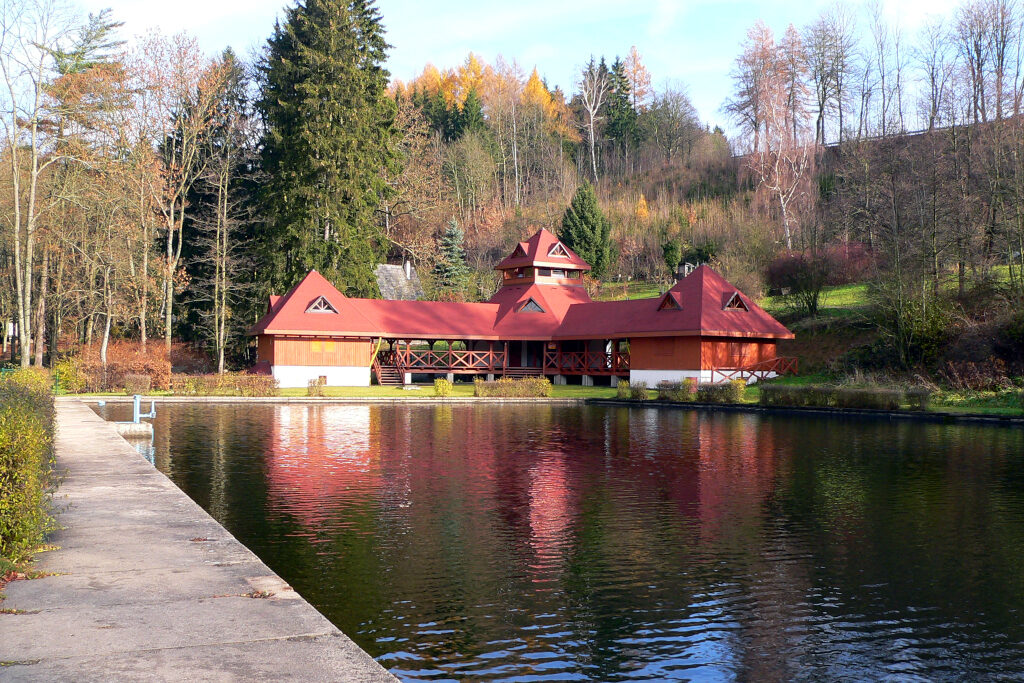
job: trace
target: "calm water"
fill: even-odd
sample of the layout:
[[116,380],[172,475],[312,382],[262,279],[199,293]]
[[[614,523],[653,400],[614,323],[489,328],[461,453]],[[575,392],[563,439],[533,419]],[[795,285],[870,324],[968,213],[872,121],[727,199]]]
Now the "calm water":
[[351,637],[403,680],[602,681],[633,680],[765,681],[786,680],[1019,680],[1024,678],[1024,429],[705,414],[673,410],[538,406],[209,406],[159,406],[152,452],[156,465]]

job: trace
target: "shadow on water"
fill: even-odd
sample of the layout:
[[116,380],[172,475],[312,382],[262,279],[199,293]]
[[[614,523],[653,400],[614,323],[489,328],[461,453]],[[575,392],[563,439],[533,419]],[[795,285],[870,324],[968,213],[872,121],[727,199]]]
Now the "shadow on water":
[[878,680],[966,680],[1024,678],[1024,430],[602,407],[441,405],[169,405],[159,409],[152,452],[156,465],[358,643],[404,680]]

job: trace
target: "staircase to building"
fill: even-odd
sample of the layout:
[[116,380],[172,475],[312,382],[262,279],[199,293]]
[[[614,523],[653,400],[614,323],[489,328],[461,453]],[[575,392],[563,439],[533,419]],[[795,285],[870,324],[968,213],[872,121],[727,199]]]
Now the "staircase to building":
[[543,368],[537,367],[506,367],[503,372],[503,376],[507,378],[517,379],[521,378],[543,376]]
[[398,368],[391,366],[382,366],[375,363],[374,369],[377,379],[379,385],[384,386],[402,386],[404,383],[403,373]]

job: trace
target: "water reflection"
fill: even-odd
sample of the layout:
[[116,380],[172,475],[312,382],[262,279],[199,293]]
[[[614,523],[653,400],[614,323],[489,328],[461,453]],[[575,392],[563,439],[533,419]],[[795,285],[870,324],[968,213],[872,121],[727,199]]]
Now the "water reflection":
[[156,464],[355,640],[405,680],[754,680],[831,679],[970,680],[1024,677],[1021,615],[1024,599],[1024,431],[1004,429],[708,414],[683,411],[514,406],[347,405],[165,406],[157,413]]

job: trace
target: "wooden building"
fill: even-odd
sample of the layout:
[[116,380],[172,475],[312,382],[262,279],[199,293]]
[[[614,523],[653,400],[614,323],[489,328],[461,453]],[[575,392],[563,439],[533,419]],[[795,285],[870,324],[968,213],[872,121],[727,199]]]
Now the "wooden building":
[[658,298],[617,301],[592,301],[582,281],[590,266],[543,228],[495,267],[502,273],[502,287],[487,303],[463,303],[358,299],[346,297],[314,270],[285,295],[270,297],[267,312],[249,332],[258,338],[258,371],[273,373],[283,387],[300,387],[320,377],[330,386],[366,386],[374,375],[381,384],[409,383],[413,375],[550,376],[557,384],[577,375],[585,385],[605,376],[614,385],[621,376],[653,386],[660,381],[693,378],[705,383],[740,378],[750,381],[796,371],[795,359],[777,357],[776,341],[794,337],[786,328],[706,265],[699,267]]

